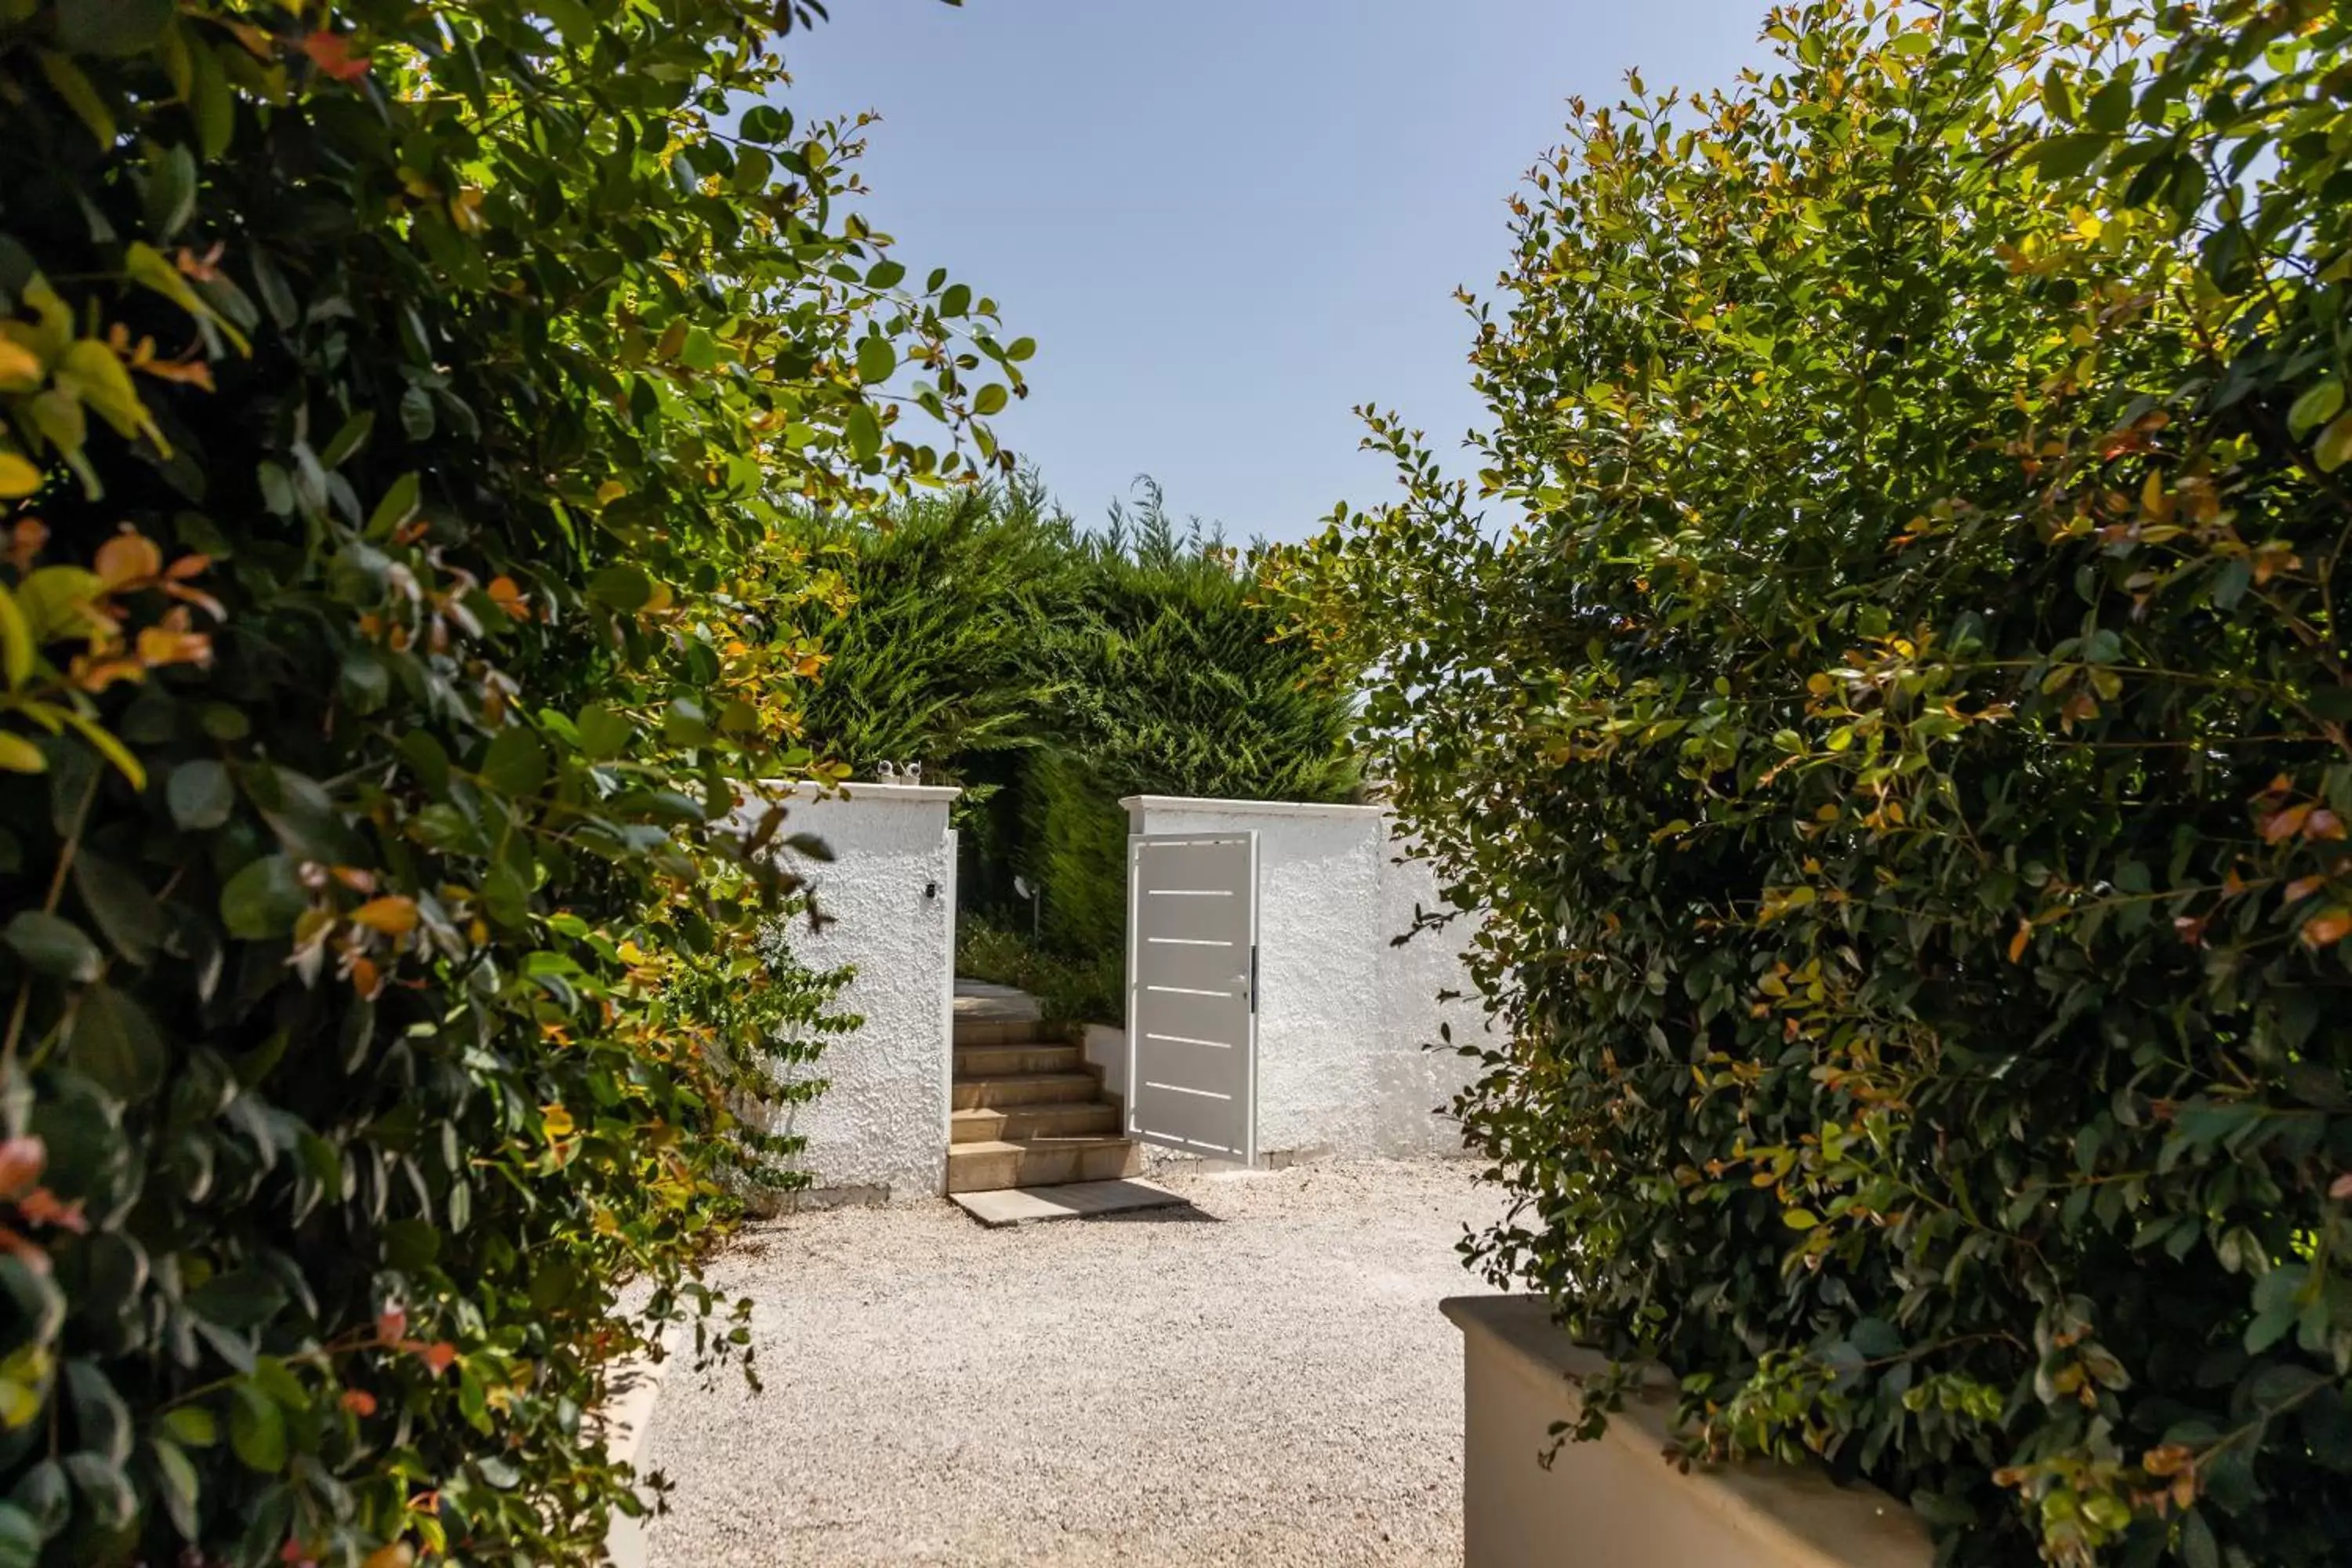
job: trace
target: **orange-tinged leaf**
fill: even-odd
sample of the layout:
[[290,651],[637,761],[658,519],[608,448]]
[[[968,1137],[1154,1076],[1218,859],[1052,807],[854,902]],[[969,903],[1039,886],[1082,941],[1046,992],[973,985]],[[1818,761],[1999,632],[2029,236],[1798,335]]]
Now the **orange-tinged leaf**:
[[11,338],[0,335],[0,390],[26,392],[37,388],[46,378],[46,367],[40,358]]
[[423,1347],[417,1352],[420,1358],[436,1376],[449,1368],[457,1359],[457,1353],[455,1345],[448,1342],[436,1342]]
[[2021,920],[2008,946],[2008,959],[2013,963],[2020,961],[2026,950],[2032,937],[2032,924],[2030,920]]
[[2341,840],[2347,837],[2345,825],[2335,812],[2321,806],[2312,812],[2304,826],[2304,837],[2313,840]]
[[416,1560],[414,1549],[406,1542],[395,1542],[378,1548],[362,1560],[362,1568],[411,1568]]
[[117,658],[92,660],[86,656],[76,656],[70,664],[68,675],[78,688],[95,696],[120,681],[137,681],[142,679],[145,668],[137,658]]
[[364,1390],[353,1388],[345,1390],[340,1397],[339,1403],[341,1408],[362,1417],[373,1415],[377,1408],[377,1402],[372,1394]]
[[183,361],[165,361],[150,359],[138,363],[135,368],[143,374],[176,384],[193,385],[208,392],[215,390],[215,379],[208,362],[201,359]]
[[2304,922],[2299,933],[2301,941],[2308,947],[2315,949],[2329,946],[2352,934],[2352,910],[2340,906],[2334,906],[2315,915]]
[[484,193],[480,187],[468,185],[449,200],[447,205],[452,221],[461,232],[469,235],[479,234],[488,226],[480,212]]
[[2352,1200],[2352,1171],[2337,1176],[2331,1184],[2329,1191],[2331,1197],[2339,1200]]
[[151,626],[142,629],[138,635],[137,650],[140,662],[147,668],[190,664],[201,666],[209,663],[211,657],[211,639],[208,634],[176,630],[162,626]]
[[2296,902],[2316,891],[2324,885],[2325,877],[2315,875],[2299,879],[2287,884],[2284,891],[2284,900],[2290,904]]
[[387,895],[368,900],[352,912],[351,918],[354,922],[386,935],[400,936],[414,931],[419,922],[419,910],[414,899],[399,895]]
[[127,530],[110,539],[98,550],[94,563],[96,574],[109,591],[159,576],[163,567],[160,547],[142,534]]

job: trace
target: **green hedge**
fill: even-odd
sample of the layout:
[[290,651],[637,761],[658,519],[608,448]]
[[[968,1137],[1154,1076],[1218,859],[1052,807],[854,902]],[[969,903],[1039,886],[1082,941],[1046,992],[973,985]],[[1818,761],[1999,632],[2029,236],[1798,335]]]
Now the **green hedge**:
[[1496,528],[1394,420],[1375,421],[1409,492],[1290,556],[1276,575],[1302,630],[1382,669],[1365,729],[1461,903],[1491,911],[1475,948],[1481,986],[1507,1034],[1460,1109],[1517,1205],[1466,1250],[1492,1278],[1547,1293],[1570,1331],[1680,1373],[1691,1456],[1811,1454],[1910,1499],[1938,1528],[1946,1563],[2326,1564],[2352,1561],[2352,648],[2340,616],[2352,499],[2346,488],[2352,27],[2316,0],[2160,11],[1972,0],[1928,13],[1829,3],[1774,14],[1780,69],[1719,96],[1587,108],[1521,194],[1501,300],[1478,309],[1474,374],[1494,416],[1477,485],[1512,515]]
[[1136,513],[1115,513],[1111,530],[1087,542],[1084,576],[1044,628],[1034,658],[1040,682],[1053,693],[1048,745],[1027,759],[1022,802],[1026,830],[1019,859],[1042,893],[1047,943],[1067,955],[1124,960],[1129,820],[1119,800],[1139,794],[1318,802],[1347,801],[1354,796],[1361,773],[1349,738],[1354,717],[1349,685],[1321,671],[1312,647],[1279,639],[1274,616],[1259,603],[1238,553],[1195,528],[1178,529],[1150,489]]
[[[962,784],[961,904],[1015,941],[1041,913],[1045,948],[1032,962],[1092,974],[1124,966],[1126,796],[1139,792],[1320,802],[1349,799],[1357,786],[1349,686],[1327,675],[1312,647],[1282,640],[1237,553],[1197,528],[1176,525],[1149,485],[1136,510],[1115,509],[1108,529],[1090,533],[1048,505],[1034,476],[955,500],[904,504],[874,524],[808,524],[797,536],[823,572],[800,626],[824,679],[807,704],[806,734],[820,754],[867,776],[877,763],[922,762],[925,782]],[[1056,990],[1100,1010],[1100,986],[1064,984]],[[1038,911],[1013,889],[1016,875],[1043,892]],[[1002,951],[994,941],[966,946],[977,959]]]
[[790,630],[812,576],[772,535],[790,510],[861,508],[965,465],[902,439],[877,383],[957,424],[1010,396],[1026,345],[1000,343],[963,284],[912,291],[848,202],[849,137],[760,101],[782,81],[775,38],[800,8],[748,0],[356,0],[294,6],[224,0],[0,0],[0,1564],[569,1563],[596,1555],[613,1506],[637,1507],[593,1420],[621,1363],[684,1321],[698,1353],[743,1336],[693,1273],[740,1182],[790,1180],[791,1144],[733,1126],[727,1107],[772,1091],[771,1051],[805,1056],[849,1023],[826,1005],[835,978],[765,962],[762,931],[795,907],[782,815],[755,798],[737,826],[734,779],[831,775],[793,737],[809,668]]

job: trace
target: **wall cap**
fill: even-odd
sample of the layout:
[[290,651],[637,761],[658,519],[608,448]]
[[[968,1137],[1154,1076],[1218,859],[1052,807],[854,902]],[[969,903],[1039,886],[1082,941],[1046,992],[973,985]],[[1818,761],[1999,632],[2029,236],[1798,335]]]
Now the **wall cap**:
[[811,800],[838,797],[856,801],[919,803],[952,802],[963,793],[960,786],[904,784],[851,780],[833,789],[805,781],[784,784],[782,781],[773,781],[772,787],[779,787],[797,800]]
[[[1696,1466],[1686,1474],[1676,1474],[1658,1456],[1674,1436],[1674,1381],[1664,1369],[1652,1369],[1642,1394],[1629,1396],[1612,1415],[1603,1440],[1632,1449],[1658,1468],[1661,1481],[1686,1488],[1694,1505],[1706,1507],[1744,1533],[1769,1543],[1778,1561],[1818,1568],[1927,1568],[1935,1554],[1926,1526],[1906,1504],[1864,1484],[1840,1488],[1818,1467],[1747,1461],[1725,1466]],[[1608,1356],[1574,1342],[1552,1322],[1547,1300],[1536,1296],[1483,1295],[1446,1298],[1439,1308],[1465,1334],[1465,1352],[1483,1350],[1495,1354],[1573,1415],[1579,1384],[1607,1371]]]
[[1377,805],[1328,804],[1139,795],[1121,798],[1120,805],[1131,813],[1139,809],[1225,815],[1259,815],[1297,816],[1379,817],[1389,815],[1387,808]]

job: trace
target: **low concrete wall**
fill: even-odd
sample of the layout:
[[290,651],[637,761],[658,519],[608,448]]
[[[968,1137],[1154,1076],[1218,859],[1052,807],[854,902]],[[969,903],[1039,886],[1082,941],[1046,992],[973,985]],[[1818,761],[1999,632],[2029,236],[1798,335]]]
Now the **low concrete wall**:
[[1108,1096],[1124,1105],[1126,1099],[1127,1048],[1125,1030],[1121,1027],[1099,1024],[1085,1025],[1081,1038],[1085,1058],[1089,1064],[1100,1068],[1104,1090]]
[[1440,1002],[1442,990],[1469,991],[1460,955],[1462,928],[1422,934],[1400,948],[1391,942],[1412,927],[1415,906],[1439,908],[1434,874],[1394,837],[1391,820],[1381,807],[1137,796],[1123,801],[1136,833],[1209,833],[1255,830],[1259,836],[1260,930],[1258,1146],[1265,1155],[1409,1156],[1461,1152],[1459,1129],[1444,1109],[1474,1073],[1475,1063],[1449,1052],[1423,1050],[1447,1021],[1465,1042],[1484,1026],[1475,1001]]
[[1539,1298],[1489,1296],[1449,1299],[1442,1310],[1465,1333],[1465,1568],[1928,1568],[1936,1556],[1923,1524],[1906,1505],[1870,1488],[1838,1488],[1821,1470],[1755,1463],[1680,1471],[1659,1457],[1672,1436],[1672,1387],[1627,1400],[1597,1442],[1564,1444],[1549,1470],[1540,1465],[1552,1424],[1577,1418],[1579,1380],[1601,1374],[1607,1359],[1571,1342],[1553,1326]]
[[820,911],[834,921],[819,933],[796,923],[789,937],[796,957],[814,969],[853,965],[856,973],[835,1005],[865,1018],[857,1032],[833,1040],[817,1062],[786,1066],[787,1079],[822,1078],[828,1085],[811,1103],[774,1107],[769,1130],[807,1138],[801,1162],[814,1185],[800,1201],[814,1205],[903,1201],[939,1196],[945,1189],[950,1102],[956,847],[947,811],[960,792],[954,788],[852,783],[830,795],[804,786],[794,794],[785,831],[818,836],[835,856],[829,863],[803,863]]
[[[610,1408],[601,1415],[607,1458],[617,1464],[635,1468],[667,1373],[674,1363],[684,1331],[674,1328],[663,1336],[663,1353],[657,1358],[650,1356],[629,1363],[615,1379],[616,1395]],[[609,1521],[605,1547],[610,1568],[646,1568],[650,1559],[649,1533],[650,1517],[638,1518],[615,1510]],[[651,1506],[656,1499],[650,1489],[640,1486],[638,1495]]]

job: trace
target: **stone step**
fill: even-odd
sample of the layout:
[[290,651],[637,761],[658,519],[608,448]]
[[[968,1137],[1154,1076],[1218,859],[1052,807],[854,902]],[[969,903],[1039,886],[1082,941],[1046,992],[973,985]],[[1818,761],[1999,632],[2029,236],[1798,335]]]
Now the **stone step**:
[[950,1120],[950,1145],[983,1142],[1116,1133],[1118,1130],[1118,1109],[1108,1102],[1098,1101],[1021,1104],[1000,1109],[972,1109],[953,1110]]
[[959,978],[954,986],[952,1036],[957,1047],[1008,1045],[1038,1040],[1041,1025],[1041,1011],[1034,998],[1013,988]]
[[998,1140],[956,1144],[950,1149],[947,1188],[950,1193],[992,1191],[1020,1187],[1064,1185],[1081,1182],[1118,1180],[1139,1174],[1144,1162],[1139,1145],[1124,1137],[1080,1137],[1057,1139]]
[[1065,1043],[1059,1035],[1036,1020],[1000,1019],[969,1019],[958,1016],[952,1026],[952,1042],[958,1048],[1024,1045],[1049,1045]]
[[953,1077],[958,1080],[1002,1078],[1027,1074],[1082,1072],[1086,1069],[1083,1050],[1076,1045],[1034,1043],[963,1047],[954,1051]]
[[1032,1073],[974,1079],[958,1078],[951,1082],[952,1110],[961,1110],[1095,1100],[1101,1089],[1092,1074],[1081,1071]]

